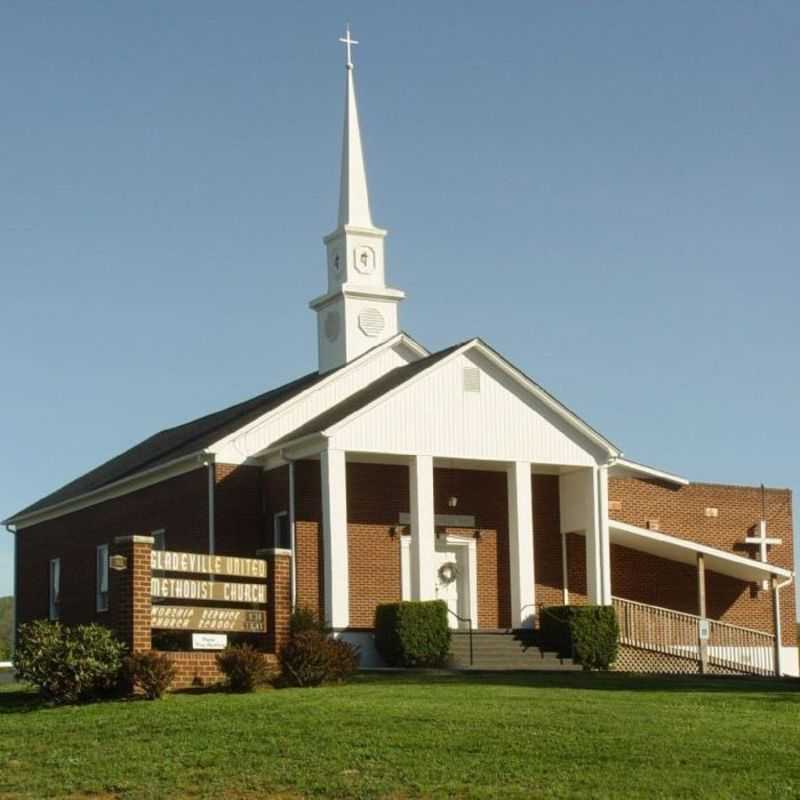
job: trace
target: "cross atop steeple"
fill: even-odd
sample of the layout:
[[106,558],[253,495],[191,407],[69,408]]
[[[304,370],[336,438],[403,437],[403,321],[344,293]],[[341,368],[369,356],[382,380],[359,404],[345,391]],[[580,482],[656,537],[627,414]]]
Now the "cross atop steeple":
[[351,39],[349,23],[347,23],[345,37],[339,39],[339,42],[346,44],[346,69],[353,69],[351,46],[359,44],[359,41]]

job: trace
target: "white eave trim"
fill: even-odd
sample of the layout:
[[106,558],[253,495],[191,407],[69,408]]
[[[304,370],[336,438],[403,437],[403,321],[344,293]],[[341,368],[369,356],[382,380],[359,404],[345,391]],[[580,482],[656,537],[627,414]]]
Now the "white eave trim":
[[616,544],[660,557],[688,564],[695,564],[698,553],[706,557],[706,567],[713,571],[746,581],[758,582],[774,576],[791,578],[794,572],[775,565],[758,561],[659,531],[651,530],[609,519],[610,542]]
[[83,494],[27,514],[18,514],[6,520],[1,524],[14,524],[18,530],[52,519],[131,493],[206,465],[214,460],[214,455],[205,451],[199,451],[137,473]]
[[[400,344],[407,347],[422,358],[430,354],[425,348],[405,333],[400,331],[394,337],[367,351],[359,357],[340,368],[330,373],[327,377],[304,390],[287,401],[254,420],[247,425],[237,429],[221,439],[208,446],[207,451],[216,452],[234,440],[248,433],[279,414],[284,413],[295,405],[303,401],[310,395],[327,386],[335,380],[344,375],[357,365],[362,366],[372,355],[377,355]],[[258,454],[259,458],[272,450],[267,450]]]
[[621,457],[615,459],[613,464],[609,468],[609,477],[636,477],[653,478],[677,485],[682,486],[690,485],[690,481],[682,476],[652,467]]

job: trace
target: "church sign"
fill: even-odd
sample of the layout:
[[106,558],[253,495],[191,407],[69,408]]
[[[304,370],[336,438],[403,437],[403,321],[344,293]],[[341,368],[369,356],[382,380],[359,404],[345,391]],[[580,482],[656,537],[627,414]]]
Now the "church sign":
[[[150,594],[154,598],[184,601],[238,603],[264,607],[267,602],[266,582],[267,561],[260,559],[183,552],[152,550],[151,555],[151,570],[156,573],[150,578]],[[267,633],[266,611],[250,608],[220,607],[189,605],[169,605],[155,602],[151,608],[151,629],[220,632]],[[218,575],[227,578],[247,578],[249,582],[193,577],[198,575]],[[185,575],[164,575],[164,573],[184,573]]]

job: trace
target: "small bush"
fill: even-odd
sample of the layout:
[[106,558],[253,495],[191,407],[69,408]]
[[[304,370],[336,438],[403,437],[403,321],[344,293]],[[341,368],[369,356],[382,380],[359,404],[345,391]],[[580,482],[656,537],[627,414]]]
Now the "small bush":
[[316,612],[309,608],[305,607],[301,607],[294,610],[290,618],[290,637],[308,631],[314,631],[324,635],[326,629],[324,623],[320,620]]
[[360,650],[358,646],[349,642],[331,637],[327,639],[329,666],[326,682],[344,682],[358,670],[360,659]]
[[217,656],[216,660],[220,669],[226,677],[227,685],[232,691],[243,692],[252,692],[257,688],[269,682],[272,676],[272,671],[263,654],[251,646],[245,644],[227,648]]
[[359,658],[359,651],[357,647],[345,641],[329,637],[317,630],[308,629],[292,635],[280,653],[280,662],[284,681],[290,685],[300,687],[312,687],[331,682],[343,682],[358,668]]
[[165,654],[154,651],[135,653],[126,659],[125,670],[127,678],[132,688],[139,688],[147,699],[154,700],[162,697],[174,679],[177,671],[175,665]]
[[94,624],[67,627],[57,622],[40,620],[20,626],[14,664],[19,679],[36,686],[48,700],[58,703],[72,703],[96,697],[115,689],[119,684],[125,648],[108,628]]
[[448,623],[446,604],[442,601],[426,601],[422,602],[404,602],[381,605],[376,609],[375,626],[375,644],[382,658],[391,666],[414,667],[433,667],[443,665],[448,658],[451,634]]
[[555,606],[542,609],[542,637],[548,645],[557,648],[562,656],[574,657],[586,670],[607,670],[617,657],[619,636],[619,627],[613,607],[607,606]]

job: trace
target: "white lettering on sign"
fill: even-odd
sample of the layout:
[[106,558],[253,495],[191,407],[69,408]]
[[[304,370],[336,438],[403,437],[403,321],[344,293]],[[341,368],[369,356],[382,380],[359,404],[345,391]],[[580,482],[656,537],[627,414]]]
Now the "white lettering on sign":
[[151,596],[187,600],[216,600],[232,602],[266,604],[266,586],[261,584],[234,583],[178,578],[167,578],[151,577]]
[[153,605],[151,609],[151,628],[158,629],[242,632],[263,633],[267,631],[267,623],[266,612],[257,610],[233,608],[212,608],[208,607]]
[[154,571],[196,573],[220,575],[235,577],[245,577],[267,579],[267,562],[262,559],[244,558],[240,557],[157,550],[151,550],[151,569]]

